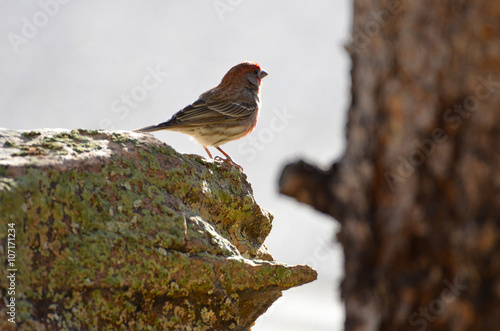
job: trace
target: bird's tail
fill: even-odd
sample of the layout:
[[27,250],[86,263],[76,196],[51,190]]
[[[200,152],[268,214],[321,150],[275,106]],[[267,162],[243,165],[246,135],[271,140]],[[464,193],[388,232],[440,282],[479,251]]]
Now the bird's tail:
[[153,125],[149,126],[134,130],[134,132],[139,132],[144,133],[149,132],[153,132],[167,129],[168,126],[167,122],[165,122],[157,125]]

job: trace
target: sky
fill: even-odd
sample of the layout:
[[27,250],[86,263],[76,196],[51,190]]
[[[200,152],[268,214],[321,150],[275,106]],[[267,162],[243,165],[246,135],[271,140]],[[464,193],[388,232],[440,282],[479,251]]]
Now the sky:
[[[0,2],[0,127],[27,130],[46,128],[131,130],[165,121],[208,89],[216,86],[231,67],[242,61],[256,61],[270,74],[263,81],[261,93],[262,107],[257,127],[251,135],[222,147],[242,167],[253,187],[257,203],[274,214],[273,229],[265,243],[275,260],[289,264],[308,264],[319,272],[318,281],[286,291],[256,323],[252,331],[293,330],[343,330],[344,310],[338,290],[342,277],[343,257],[341,247],[334,239],[339,226],[335,220],[278,193],[278,180],[281,169],[290,162],[301,158],[325,168],[342,155],[345,145],[346,113],[350,102],[349,57],[343,46],[349,42],[352,6],[348,0],[310,2],[295,0],[215,0],[211,1],[161,0],[142,1],[122,0],[94,1],[48,0],[30,1],[19,0]],[[174,132],[156,132],[155,136],[181,153],[205,155],[205,151],[187,136]]]

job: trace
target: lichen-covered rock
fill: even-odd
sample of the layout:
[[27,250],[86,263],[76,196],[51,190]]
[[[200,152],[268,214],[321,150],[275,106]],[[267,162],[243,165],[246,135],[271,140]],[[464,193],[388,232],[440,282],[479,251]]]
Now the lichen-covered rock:
[[[272,216],[256,204],[245,175],[236,167],[224,163],[210,162],[198,156],[180,154],[151,136],[126,132],[74,130],[54,130],[24,131],[0,130],[0,255],[7,258],[9,228],[14,228],[15,259],[0,271],[1,298],[0,303],[0,330],[15,329],[8,319],[10,297],[15,297],[16,328],[23,330],[53,330],[57,329],[86,330],[126,329],[177,330],[245,330],[280,296],[282,290],[309,282],[316,278],[316,272],[307,266],[289,266],[275,262],[262,244],[271,229]],[[9,295],[9,269],[15,269],[15,296]]]

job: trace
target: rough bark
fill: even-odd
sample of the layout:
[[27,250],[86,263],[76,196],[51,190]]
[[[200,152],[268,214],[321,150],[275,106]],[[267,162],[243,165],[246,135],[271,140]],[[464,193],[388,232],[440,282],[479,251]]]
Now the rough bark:
[[354,2],[353,41],[348,47],[352,60],[352,102],[348,114],[346,151],[341,160],[325,171],[303,162],[288,165],[282,172],[280,191],[337,218],[343,227],[337,236],[345,251],[345,277],[342,284],[342,294],[346,307],[345,330],[500,330],[500,33],[500,2],[484,0],[470,1],[408,1],[358,0]]
[[[154,329],[163,330],[248,330],[255,320],[280,296],[283,290],[309,282],[316,278],[316,272],[307,266],[288,266],[275,261],[262,244],[271,229],[272,215],[257,205],[246,177],[237,167],[222,163],[209,162],[198,156],[180,154],[151,136],[133,133],[77,130],[54,130],[24,131],[0,130],[0,251],[3,259],[12,250],[16,253],[13,261],[6,261],[0,272],[0,330],[82,330]],[[15,299],[15,325],[7,320],[12,317],[11,298]],[[14,272],[14,294],[10,293],[12,279],[6,277]],[[15,233],[15,240],[7,239],[7,233]]]

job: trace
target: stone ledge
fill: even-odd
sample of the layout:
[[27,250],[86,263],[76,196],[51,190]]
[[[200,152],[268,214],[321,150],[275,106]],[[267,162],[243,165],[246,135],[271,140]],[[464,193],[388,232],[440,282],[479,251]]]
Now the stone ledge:
[[[1,216],[0,249],[7,251],[7,224],[13,223],[16,230],[16,318],[18,329],[154,329],[205,330],[222,329],[245,330],[281,295],[281,291],[316,279],[316,272],[308,266],[289,266],[275,262],[263,244],[271,229],[272,215],[256,204],[251,187],[243,173],[237,167],[210,161],[195,155],[182,155],[150,135],[128,132],[85,130],[53,130],[19,131],[0,129],[0,212]],[[0,329],[12,328],[6,317],[7,282],[6,271],[1,269]]]

